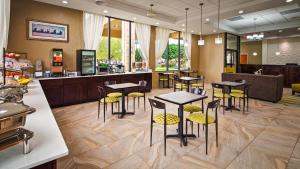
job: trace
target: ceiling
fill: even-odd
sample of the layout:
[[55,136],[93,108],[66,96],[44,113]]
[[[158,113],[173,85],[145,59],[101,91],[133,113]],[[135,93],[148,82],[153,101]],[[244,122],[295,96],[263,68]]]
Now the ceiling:
[[[35,0],[38,1],[80,10],[91,12],[133,21],[135,17],[135,22],[137,22],[164,27],[176,30],[183,30],[185,21],[185,8],[189,8],[188,15],[188,31],[196,34],[200,34],[200,8],[199,3],[204,1],[203,12],[203,34],[213,34],[217,29],[217,6],[218,0],[102,0],[104,3],[97,5],[94,0],[68,0],[69,4],[62,4],[62,0]],[[285,0],[221,0],[221,7],[220,24],[221,32],[230,32],[236,34],[243,34],[251,32],[266,32],[281,29],[295,29],[300,33],[296,28],[300,27],[300,0],[294,0],[290,3],[286,3]],[[153,10],[157,15],[152,18],[147,17],[146,14],[152,2],[154,5]],[[239,10],[244,10],[243,14],[238,13]],[[207,17],[211,20],[208,22],[204,21]],[[109,13],[104,13],[105,9]],[[256,20],[254,24],[254,17]]]

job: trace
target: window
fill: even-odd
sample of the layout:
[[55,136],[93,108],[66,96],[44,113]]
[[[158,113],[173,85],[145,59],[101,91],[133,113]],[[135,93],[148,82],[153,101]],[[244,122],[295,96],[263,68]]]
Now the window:
[[101,40],[97,51],[97,60],[101,62],[107,63],[109,62],[112,64],[123,64],[125,67],[125,71],[129,71],[131,58],[129,57],[134,53],[132,47],[132,43],[130,45],[130,41],[132,42],[132,38],[136,36],[132,36],[132,32],[130,33],[130,23],[131,22],[118,19],[107,17],[105,20],[105,22]]
[[156,71],[169,71],[178,70],[179,64],[179,59],[180,57],[180,62],[181,68],[179,69],[186,69],[187,67],[187,57],[184,51],[184,46],[182,33],[181,33],[177,31],[171,31],[169,36],[169,40],[167,48],[166,47],[165,51],[161,57],[156,60]]
[[107,63],[108,59],[108,27],[109,29],[108,22],[108,18],[105,18],[103,31],[102,36],[102,38],[99,44],[99,45],[96,56],[97,58],[97,62],[102,62]]
[[188,63],[188,59],[184,44],[183,36],[184,36],[182,32],[180,34],[180,69],[183,70],[187,70],[189,66]]

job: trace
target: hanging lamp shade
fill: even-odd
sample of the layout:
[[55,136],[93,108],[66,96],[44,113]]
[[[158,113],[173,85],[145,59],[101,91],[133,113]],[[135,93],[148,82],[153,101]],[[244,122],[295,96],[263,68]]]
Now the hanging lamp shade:
[[185,35],[184,46],[187,47],[189,46],[188,40],[187,35],[188,37],[187,33],[188,29],[187,17],[188,17],[187,11],[188,13],[189,8],[185,8],[186,14],[186,22],[185,27],[186,27],[185,31]]
[[202,38],[202,26],[203,16],[202,15],[203,11],[203,7],[204,3],[200,3],[201,11],[201,18],[200,33],[200,39],[198,41],[198,46],[204,46],[205,44],[204,38],[203,40]]

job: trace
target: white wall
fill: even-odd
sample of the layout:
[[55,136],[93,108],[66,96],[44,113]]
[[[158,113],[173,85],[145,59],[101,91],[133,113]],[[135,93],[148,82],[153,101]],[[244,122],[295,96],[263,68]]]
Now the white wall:
[[[262,49],[262,64],[264,64],[285,65],[287,63],[296,63],[300,64],[300,37],[296,37],[292,38],[288,38],[267,40],[263,40]],[[281,54],[278,56],[275,55],[275,52],[279,50]]]

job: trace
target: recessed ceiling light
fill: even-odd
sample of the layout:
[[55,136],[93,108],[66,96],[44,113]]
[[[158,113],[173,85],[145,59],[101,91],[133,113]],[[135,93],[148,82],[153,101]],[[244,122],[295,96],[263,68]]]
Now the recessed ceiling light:
[[135,18],[131,18],[134,20],[138,19],[134,17]]
[[286,0],[287,3],[289,3],[293,1],[294,0]]
[[213,30],[214,34],[216,31],[217,30]]
[[243,14],[245,12],[243,10],[239,10],[238,12],[239,14]]
[[278,32],[280,33],[284,31],[280,30]]
[[194,30],[191,30],[191,33],[194,33]]
[[205,21],[208,22],[211,20],[208,18],[206,18]]
[[184,27],[182,30],[185,31]]
[[67,0],[63,0],[62,3],[64,4],[68,4],[68,1]]
[[108,13],[108,11],[106,10],[102,11],[105,13]]
[[159,25],[159,22],[156,22],[156,25]]
[[186,24],[182,24],[183,28],[185,25]]
[[299,28],[296,29],[299,30],[300,30],[300,26]]

